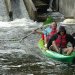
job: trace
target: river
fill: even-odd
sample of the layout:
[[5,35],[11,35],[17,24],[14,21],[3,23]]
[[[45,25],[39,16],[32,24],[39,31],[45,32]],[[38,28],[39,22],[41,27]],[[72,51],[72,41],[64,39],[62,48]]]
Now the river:
[[[69,65],[59,62],[56,61],[51,59],[51,60],[48,59],[44,56],[43,55],[39,48],[38,49],[37,43],[41,36],[40,36],[37,34],[32,34],[30,35],[26,38],[22,40],[22,38],[31,33],[32,30],[37,28],[41,26],[42,24],[43,23],[39,23],[30,19],[26,10],[26,8],[25,8],[22,0],[13,0],[12,4],[14,15],[13,13],[14,17],[14,20],[10,22],[8,22],[8,18],[5,7],[4,2],[4,0],[0,0],[1,5],[0,10],[0,11],[3,10],[5,11],[0,12],[0,75],[75,75],[75,66],[73,65]],[[16,10],[15,8],[16,6]]]

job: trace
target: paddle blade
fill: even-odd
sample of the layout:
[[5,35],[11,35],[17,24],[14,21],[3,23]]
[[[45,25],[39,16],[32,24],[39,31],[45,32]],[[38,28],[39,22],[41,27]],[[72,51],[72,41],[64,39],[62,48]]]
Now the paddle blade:
[[46,20],[43,24],[44,25],[46,25],[53,22],[53,18],[50,16],[48,16]]

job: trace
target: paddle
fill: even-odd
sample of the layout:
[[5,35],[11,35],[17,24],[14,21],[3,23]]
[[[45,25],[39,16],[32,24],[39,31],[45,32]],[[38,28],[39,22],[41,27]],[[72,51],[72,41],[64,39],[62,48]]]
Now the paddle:
[[[47,26],[51,24],[48,23],[54,22],[53,21],[52,17],[48,16],[50,17],[47,17],[46,21],[42,23],[44,24],[42,26],[35,29],[36,30],[38,30],[39,29]],[[20,42],[32,34],[34,32],[30,32],[30,33],[21,39]]]
[[[31,32],[28,34],[19,41],[23,40],[32,34],[34,33],[32,32]],[[43,26],[40,27],[33,30],[35,31],[39,29],[43,28]]]

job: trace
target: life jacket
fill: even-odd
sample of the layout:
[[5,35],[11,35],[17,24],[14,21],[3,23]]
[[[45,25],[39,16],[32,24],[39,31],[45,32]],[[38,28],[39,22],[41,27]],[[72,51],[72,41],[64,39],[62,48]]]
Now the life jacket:
[[42,34],[41,38],[42,36],[42,40],[44,40],[44,34]]
[[67,44],[66,34],[62,36],[60,35],[58,35],[57,40],[56,38],[55,42],[58,47],[66,48]]
[[47,42],[54,34],[58,33],[57,32],[56,28],[55,30],[52,30],[48,36],[47,34]]

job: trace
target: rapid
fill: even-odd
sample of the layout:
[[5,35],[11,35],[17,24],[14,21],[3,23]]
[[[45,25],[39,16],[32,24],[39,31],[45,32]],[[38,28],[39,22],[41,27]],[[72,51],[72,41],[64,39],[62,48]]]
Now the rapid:
[[26,8],[24,5],[23,0],[12,0],[13,14],[13,16],[14,20],[9,22],[8,23],[9,18],[5,7],[4,0],[0,0],[0,75],[75,75],[75,68],[74,70],[75,66],[74,65],[70,66],[66,64],[61,63],[51,59],[51,60],[48,59],[44,56],[43,55],[41,51],[38,47],[38,45],[37,45],[39,40],[41,36],[40,34],[40,36],[37,34],[32,34],[30,35],[26,38],[22,40],[22,38],[31,33],[32,30],[37,28],[41,26],[42,25],[43,25],[42,21],[41,23],[35,21],[35,22],[29,18]]

